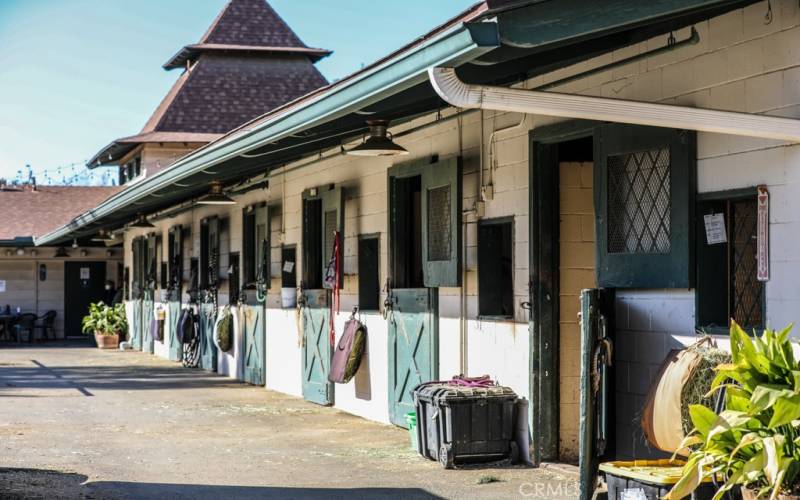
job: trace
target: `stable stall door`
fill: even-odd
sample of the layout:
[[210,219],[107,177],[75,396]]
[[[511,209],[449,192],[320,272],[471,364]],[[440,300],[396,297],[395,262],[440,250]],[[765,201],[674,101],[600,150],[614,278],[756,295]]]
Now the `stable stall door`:
[[269,214],[267,206],[262,205],[245,210],[243,220],[244,246],[243,250],[244,264],[244,281],[246,289],[244,299],[240,305],[240,328],[243,334],[243,344],[242,369],[244,381],[254,385],[265,385],[265,338],[266,334],[265,315],[266,292],[270,282],[269,269]]
[[[302,391],[305,399],[318,404],[329,405],[334,404],[334,386],[328,379],[331,364],[332,348],[330,321],[333,320],[330,306],[332,298],[331,292],[324,283],[325,270],[332,257],[334,249],[334,235],[339,232],[341,249],[344,245],[343,236],[344,221],[343,198],[341,189],[332,187],[309,190],[303,194],[303,288],[302,320],[303,326],[302,365]],[[339,279],[341,284],[341,273]]]
[[438,286],[460,286],[460,172],[458,158],[437,162],[418,162],[393,167],[389,172],[389,204],[390,288],[387,314],[389,338],[389,419],[396,425],[406,427],[405,414],[414,410],[413,390],[418,384],[438,379]]

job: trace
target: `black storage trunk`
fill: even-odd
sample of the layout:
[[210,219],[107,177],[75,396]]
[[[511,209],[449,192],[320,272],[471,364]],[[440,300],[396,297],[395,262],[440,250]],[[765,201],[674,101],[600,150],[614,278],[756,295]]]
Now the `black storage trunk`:
[[515,403],[518,396],[510,389],[505,387],[471,388],[442,384],[422,385],[414,390],[417,419],[417,431],[420,455],[439,461],[447,469],[458,463],[483,462],[509,458],[516,459],[516,446],[513,441]]

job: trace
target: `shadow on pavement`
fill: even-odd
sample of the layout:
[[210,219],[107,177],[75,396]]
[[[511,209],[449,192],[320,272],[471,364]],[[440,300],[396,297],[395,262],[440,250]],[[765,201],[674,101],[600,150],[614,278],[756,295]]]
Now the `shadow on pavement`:
[[158,499],[194,500],[243,499],[292,499],[305,500],[328,499],[413,499],[426,500],[442,498],[417,488],[295,488],[272,486],[238,486],[187,484],[144,483],[109,481],[86,482],[87,477],[81,474],[35,469],[0,469],[0,497],[5,500],[38,499],[93,499],[97,500]]

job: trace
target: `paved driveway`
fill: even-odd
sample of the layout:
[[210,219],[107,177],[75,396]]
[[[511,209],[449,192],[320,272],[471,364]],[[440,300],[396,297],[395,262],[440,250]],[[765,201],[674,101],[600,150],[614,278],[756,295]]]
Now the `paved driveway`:
[[248,386],[139,353],[106,352],[82,346],[10,347],[0,344],[0,498],[185,499],[284,498],[563,498],[575,496],[574,470],[567,468],[531,469],[502,465],[446,471],[410,451],[405,430],[378,424],[257,387]]

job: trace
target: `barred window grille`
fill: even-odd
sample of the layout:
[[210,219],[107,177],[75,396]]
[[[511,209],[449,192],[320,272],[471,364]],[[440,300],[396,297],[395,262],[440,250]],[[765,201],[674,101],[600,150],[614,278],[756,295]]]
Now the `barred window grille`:
[[665,254],[670,252],[671,221],[670,216],[671,207],[670,184],[670,148],[663,148],[608,156],[608,237],[608,253]]
[[731,281],[731,304],[732,316],[739,324],[747,326],[758,326],[763,325],[762,309],[764,288],[763,283],[757,280],[757,203],[755,198],[731,202],[730,231],[732,238],[730,251]]
[[428,190],[428,215],[427,219],[428,239],[428,247],[427,249],[429,261],[446,261],[451,259],[451,199],[450,186],[444,186]]

